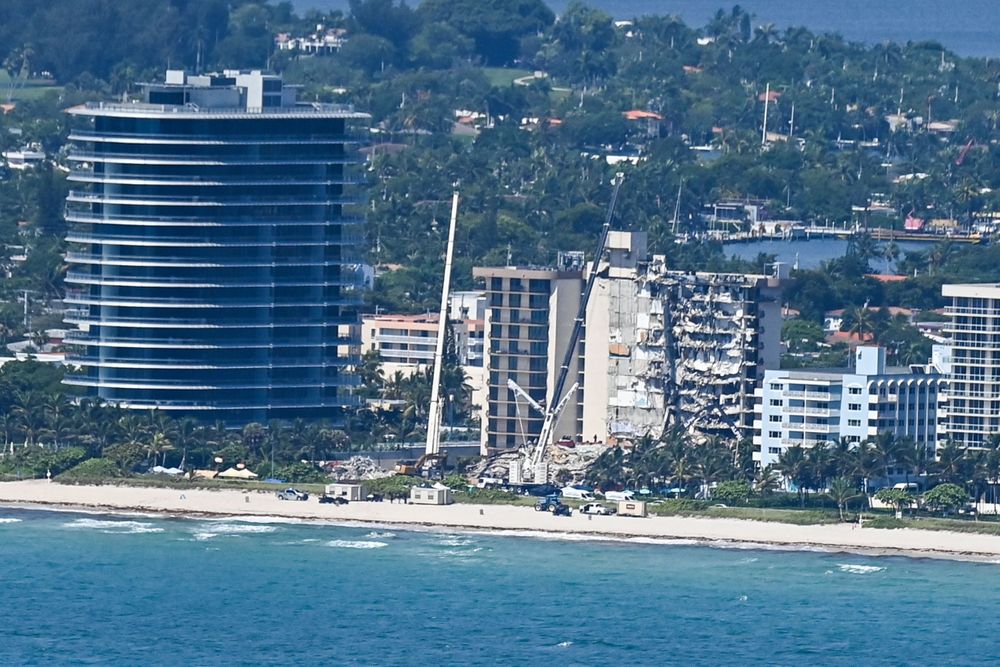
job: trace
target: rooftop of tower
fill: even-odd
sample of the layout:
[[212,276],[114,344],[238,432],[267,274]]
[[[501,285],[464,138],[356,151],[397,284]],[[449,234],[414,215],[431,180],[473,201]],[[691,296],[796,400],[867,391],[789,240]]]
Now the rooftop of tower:
[[183,70],[167,70],[164,82],[143,83],[143,101],[127,102],[93,102],[72,107],[66,111],[72,115],[118,117],[155,117],[233,119],[252,117],[257,118],[321,118],[368,119],[370,115],[355,111],[352,105],[297,101],[298,86],[284,84],[281,76],[257,70],[246,71],[234,70],[192,76]]

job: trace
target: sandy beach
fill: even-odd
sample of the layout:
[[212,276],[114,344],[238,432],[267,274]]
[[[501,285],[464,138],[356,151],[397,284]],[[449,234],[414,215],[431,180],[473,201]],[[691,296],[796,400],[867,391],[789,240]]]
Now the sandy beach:
[[970,560],[1000,560],[1000,536],[913,529],[889,530],[857,527],[852,524],[805,526],[735,519],[668,517],[635,518],[612,516],[589,516],[575,513],[570,517],[557,517],[522,506],[457,504],[449,506],[430,506],[358,502],[344,506],[321,505],[312,498],[305,502],[279,500],[272,492],[234,490],[187,490],[109,486],[72,486],[38,480],[0,483],[0,505],[115,512],[152,512],[178,516],[222,516],[355,522],[502,531],[532,531],[612,538],[647,538],[764,545],[793,549],[808,548]]

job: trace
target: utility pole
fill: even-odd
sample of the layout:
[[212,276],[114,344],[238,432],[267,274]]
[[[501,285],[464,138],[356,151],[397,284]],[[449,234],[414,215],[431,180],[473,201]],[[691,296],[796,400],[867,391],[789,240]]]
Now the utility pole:
[[767,132],[768,112],[770,94],[770,87],[768,82],[766,85],[764,114],[763,119],[761,147],[766,145]]

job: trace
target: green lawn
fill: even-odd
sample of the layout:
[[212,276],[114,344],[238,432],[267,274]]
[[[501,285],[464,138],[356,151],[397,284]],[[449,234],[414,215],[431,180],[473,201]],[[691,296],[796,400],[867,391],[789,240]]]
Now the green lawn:
[[[23,86],[18,88],[14,91],[12,99],[15,101],[20,100],[30,100],[35,99],[49,92],[61,92],[63,87],[55,84],[52,80],[46,79],[30,79],[25,82]],[[9,88],[10,78],[6,71],[0,69],[0,101],[7,102],[10,92]]]
[[532,75],[532,71],[520,69],[508,68],[484,67],[483,71],[489,81],[490,85],[496,87],[506,87],[512,85],[515,79]]

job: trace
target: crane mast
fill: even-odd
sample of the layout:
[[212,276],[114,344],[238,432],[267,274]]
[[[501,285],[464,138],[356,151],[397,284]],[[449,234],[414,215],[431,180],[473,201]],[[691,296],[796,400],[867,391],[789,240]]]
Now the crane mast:
[[438,330],[435,352],[425,452],[428,455],[438,454],[440,450],[441,396],[440,388],[445,338],[448,321],[448,300],[453,260],[454,242],[459,200],[459,194],[457,189],[453,194],[444,272],[444,277],[439,315]]
[[[563,396],[563,392],[582,332],[588,303],[597,278],[599,264],[605,252],[611,225],[624,175],[620,172],[616,177],[610,201],[594,258],[594,265],[585,286],[569,340],[557,377],[549,407],[546,411],[539,437],[533,449],[528,451],[526,465],[536,483],[546,483],[548,474],[545,459],[545,453],[559,414],[577,388],[576,383],[570,392]],[[519,469],[512,477],[522,478],[522,473]]]

